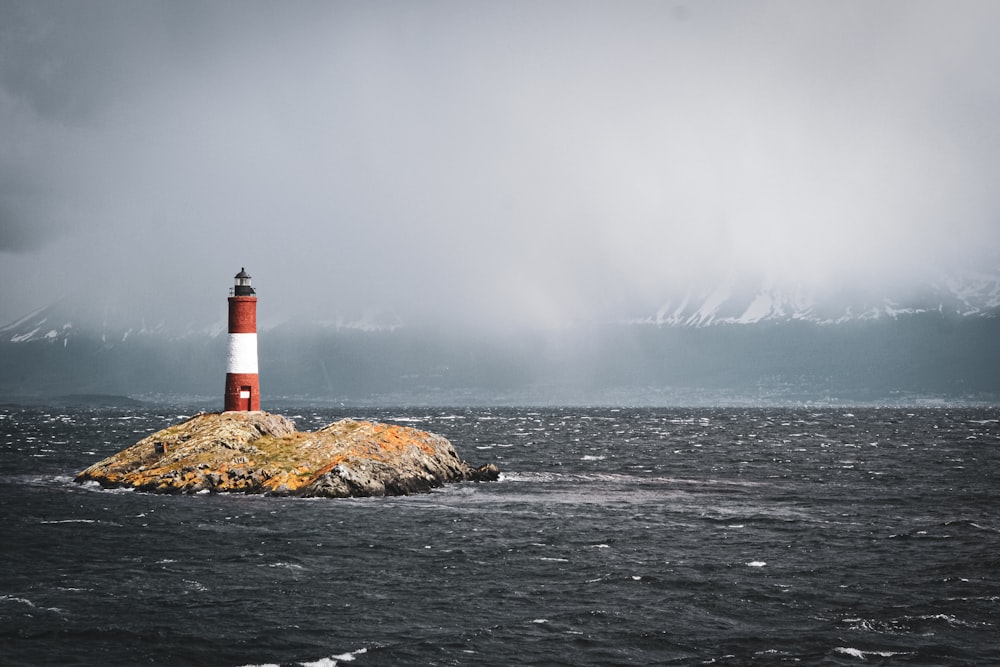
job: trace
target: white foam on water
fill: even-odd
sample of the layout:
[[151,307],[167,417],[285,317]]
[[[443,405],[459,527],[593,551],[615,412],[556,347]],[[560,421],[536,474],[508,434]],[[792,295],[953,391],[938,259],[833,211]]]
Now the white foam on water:
[[53,524],[76,523],[97,523],[97,520],[87,519],[65,519],[63,520],[43,520],[38,523],[43,524]]
[[10,595],[0,595],[0,601],[9,601],[28,605],[30,607],[35,608],[36,606],[32,601],[26,598],[23,598]]
[[929,614],[914,617],[919,620],[934,621],[943,621],[950,625],[964,627],[976,627],[978,624],[968,622],[947,614]]
[[904,655],[908,654],[904,652],[884,651],[865,651],[851,647],[837,647],[833,649],[836,652],[851,656],[866,661],[868,656],[875,656],[888,658],[899,655]]
[[66,615],[66,611],[60,608],[54,607],[39,607],[29,599],[10,595],[0,595],[0,601],[9,601],[26,605],[32,609],[39,609],[51,612],[65,616]]
[[865,659],[865,652],[855,648],[845,647],[837,647],[833,650],[836,652],[851,656],[863,660]]
[[277,562],[273,563],[270,563],[265,566],[273,568],[279,568],[293,570],[304,570],[305,568],[301,565],[293,563],[283,562]]
[[766,562],[762,561],[752,561],[745,564],[749,567],[755,567],[757,568],[766,566]]
[[598,461],[605,460],[607,457],[603,455],[585,455],[580,459],[583,461]]
[[[338,661],[345,662],[350,662],[355,660],[360,655],[367,653],[367,648],[362,648],[355,651],[332,656],[312,663],[301,663],[303,667],[332,667],[338,664]],[[332,660],[334,662],[328,662]]]
[[86,480],[80,484],[80,487],[86,490],[112,494],[116,494],[131,493],[135,492],[134,487],[122,487],[104,488],[97,481],[91,480]]
[[524,472],[500,472],[499,481],[524,482],[552,482],[562,477],[562,476],[556,473]]
[[197,592],[205,592],[209,590],[209,588],[203,584],[195,580],[183,579],[183,582],[187,584],[187,589]]

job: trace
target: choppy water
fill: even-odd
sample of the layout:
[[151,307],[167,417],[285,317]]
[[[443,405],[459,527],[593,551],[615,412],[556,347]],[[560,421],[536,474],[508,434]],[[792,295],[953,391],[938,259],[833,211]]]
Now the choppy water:
[[[500,483],[453,485],[428,495],[392,499],[304,500],[238,496],[165,497],[77,486],[70,479],[77,470],[180,418],[180,412],[4,410],[0,418],[0,663],[16,665],[259,664],[351,665],[668,664],[1000,664],[1000,424],[1000,411],[983,409],[865,410],[510,409],[353,411],[350,416],[401,422],[444,434],[472,464],[496,461],[505,473]],[[337,411],[275,410],[294,417],[302,430],[347,415]]]

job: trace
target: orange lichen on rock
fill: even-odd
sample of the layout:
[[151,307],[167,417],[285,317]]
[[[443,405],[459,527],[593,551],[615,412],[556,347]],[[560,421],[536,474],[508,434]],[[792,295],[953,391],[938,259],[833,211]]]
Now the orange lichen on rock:
[[460,459],[451,444],[441,436],[405,426],[350,420],[341,420],[314,432],[298,432],[288,418],[263,412],[229,412],[218,414],[202,414],[153,434],[112,456],[91,466],[77,475],[77,482],[94,481],[108,487],[123,486],[163,493],[231,492],[334,497],[406,494],[430,489],[449,481],[496,479],[499,473],[495,466],[474,469]]

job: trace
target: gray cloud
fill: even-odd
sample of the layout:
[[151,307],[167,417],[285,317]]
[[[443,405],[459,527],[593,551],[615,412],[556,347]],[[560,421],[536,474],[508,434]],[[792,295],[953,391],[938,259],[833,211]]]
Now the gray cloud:
[[176,316],[214,309],[233,272],[247,265],[277,318],[307,310],[332,316],[373,308],[452,322],[553,322],[655,309],[667,295],[686,285],[745,275],[818,287],[916,281],[932,270],[994,262],[985,250],[997,243],[997,196],[991,179],[998,169],[1000,88],[993,73],[1000,49],[989,32],[1000,12],[991,2],[769,3],[560,2],[532,3],[90,3],[6,3],[0,14],[0,147],[0,319],[6,321],[59,295],[67,271],[86,292],[128,301],[154,292]]

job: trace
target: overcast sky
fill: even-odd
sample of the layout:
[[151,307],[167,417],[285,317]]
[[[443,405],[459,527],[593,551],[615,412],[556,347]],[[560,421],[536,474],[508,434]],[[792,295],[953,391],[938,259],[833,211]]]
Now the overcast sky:
[[464,2],[140,2],[1,0],[0,5],[0,325],[66,295],[121,304],[154,300],[170,318],[222,316],[232,276],[245,265],[259,291],[262,319],[284,318],[309,310],[329,319],[374,310],[398,313],[405,321],[542,323],[649,312],[686,285],[750,278],[809,287],[919,283],[938,270],[996,269],[1000,232],[1000,1],[656,2]]

